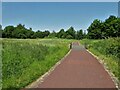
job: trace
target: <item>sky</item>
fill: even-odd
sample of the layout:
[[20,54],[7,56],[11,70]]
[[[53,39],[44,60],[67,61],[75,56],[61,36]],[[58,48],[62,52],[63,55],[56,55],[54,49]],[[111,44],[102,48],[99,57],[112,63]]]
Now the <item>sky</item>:
[[118,14],[118,3],[116,2],[3,2],[2,5],[2,21],[3,29],[5,26],[12,25],[17,26],[19,23],[24,24],[27,28],[32,27],[34,31],[40,30],[42,31],[47,30],[54,31],[52,30],[58,31],[62,28],[66,30],[71,26],[72,26],[76,29],[74,30],[79,30],[81,29],[86,30],[90,24],[91,24],[94,19],[99,19],[103,21],[111,15],[113,15],[117,16]]
[[120,0],[1,0],[4,2],[118,2]]

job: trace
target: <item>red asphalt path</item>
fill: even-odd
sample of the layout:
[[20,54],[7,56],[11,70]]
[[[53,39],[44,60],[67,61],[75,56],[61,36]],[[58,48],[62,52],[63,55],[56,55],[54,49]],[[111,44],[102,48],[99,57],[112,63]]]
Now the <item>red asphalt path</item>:
[[61,63],[61,64],[56,67],[54,71],[52,71],[45,79],[44,77],[44,82],[40,83],[38,83],[37,88],[116,88],[114,83],[109,75],[105,70],[101,64],[100,64],[96,58],[89,53],[81,46],[76,42],[77,43],[73,43],[73,47],[70,53],[64,59]]

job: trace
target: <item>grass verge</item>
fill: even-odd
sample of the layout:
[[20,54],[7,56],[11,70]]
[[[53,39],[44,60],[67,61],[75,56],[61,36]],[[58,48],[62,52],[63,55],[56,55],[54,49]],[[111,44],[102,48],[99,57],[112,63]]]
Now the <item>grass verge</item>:
[[116,77],[120,80],[120,73],[119,69],[120,71],[120,65],[119,67],[120,63],[120,45],[119,41],[120,43],[120,38],[111,38],[107,39],[99,40],[94,40],[84,39],[80,41],[80,43],[86,45],[84,46],[94,54],[100,58],[107,66],[108,68],[115,76]]
[[5,39],[1,41],[3,46],[2,53],[3,68],[2,69],[3,79],[2,77],[3,84],[2,88],[5,89],[23,88],[24,87],[30,83],[34,81],[46,72],[57,62],[69,51],[69,43],[73,41],[72,40],[56,39],[28,39],[24,40],[20,39]]

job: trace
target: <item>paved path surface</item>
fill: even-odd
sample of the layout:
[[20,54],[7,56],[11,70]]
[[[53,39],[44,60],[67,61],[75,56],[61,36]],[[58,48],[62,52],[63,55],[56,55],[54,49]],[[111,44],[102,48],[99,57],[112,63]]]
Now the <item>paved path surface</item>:
[[56,67],[54,71],[52,71],[52,73],[44,79],[44,82],[40,83],[38,83],[37,87],[40,88],[115,88],[115,85],[111,79],[109,75],[104,69],[102,65],[89,53],[81,46],[76,42],[77,43],[73,43],[72,49],[69,55],[63,60],[61,64]]

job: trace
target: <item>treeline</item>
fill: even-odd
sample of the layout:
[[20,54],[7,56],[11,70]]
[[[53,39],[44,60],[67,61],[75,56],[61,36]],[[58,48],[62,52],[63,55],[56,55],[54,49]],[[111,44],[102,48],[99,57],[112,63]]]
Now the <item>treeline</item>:
[[58,32],[52,31],[54,32],[47,31],[49,30],[43,31],[39,31],[41,30],[36,31],[36,32],[32,30],[32,28],[27,29],[25,26],[25,25],[20,24],[15,27],[13,26],[7,26],[3,29],[5,30],[2,30],[2,38],[13,38],[24,39],[31,38],[29,39],[42,38],[46,38],[44,37],[51,38],[55,38],[53,37],[68,39],[80,39],[84,38],[85,34],[83,34],[83,30],[80,30],[76,32],[73,27],[71,27],[66,31],[63,29],[62,29]]
[[103,39],[111,37],[120,37],[120,18],[119,18],[115,16],[111,15],[111,16],[104,21],[103,21],[96,19],[94,20],[88,28],[87,30],[87,34],[83,32],[83,30],[82,29],[77,31],[72,26],[67,30],[62,29],[58,32],[52,31],[54,32],[47,31],[49,30],[41,31],[39,30],[35,32],[35,31],[32,30],[32,28],[29,28],[29,29],[25,27],[25,25],[20,24],[15,27],[13,26],[6,26],[2,31],[2,27],[0,24],[0,28],[2,32],[2,37],[5,38],[19,38],[24,39],[31,38],[29,39],[41,38],[45,38],[45,37],[49,38],[58,37],[56,38],[72,39],[79,39],[77,40],[85,38],[94,39]]

